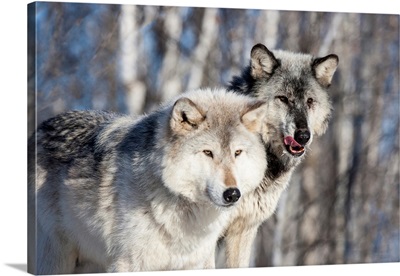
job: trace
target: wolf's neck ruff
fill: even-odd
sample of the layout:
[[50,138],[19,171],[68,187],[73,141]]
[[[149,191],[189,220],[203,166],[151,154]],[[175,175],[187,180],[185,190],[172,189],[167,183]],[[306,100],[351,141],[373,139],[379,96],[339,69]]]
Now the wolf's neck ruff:
[[271,144],[266,144],[265,147],[267,158],[267,162],[268,166],[266,171],[265,173],[265,177],[266,177],[273,181],[279,178],[281,175],[286,173],[290,171],[290,170],[294,165],[292,164],[294,160],[290,160],[291,158],[287,156],[278,156],[273,150]]

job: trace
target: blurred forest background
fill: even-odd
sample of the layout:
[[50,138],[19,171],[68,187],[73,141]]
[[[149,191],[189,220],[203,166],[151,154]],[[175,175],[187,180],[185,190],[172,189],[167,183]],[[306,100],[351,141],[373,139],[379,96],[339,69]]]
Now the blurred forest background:
[[399,15],[394,15],[204,8],[62,3],[39,2],[30,7],[28,91],[28,135],[32,134],[35,124],[61,112],[73,109],[101,109],[133,114],[148,113],[161,103],[186,90],[200,87],[225,85],[248,64],[251,47],[260,41],[270,49],[282,49],[305,52],[318,56],[334,53],[341,59],[332,84],[330,94],[334,107],[334,115],[326,134],[314,140],[311,151],[293,176],[289,187],[282,195],[275,215],[261,226],[254,248],[252,266],[272,266],[391,262],[400,262],[399,184]]

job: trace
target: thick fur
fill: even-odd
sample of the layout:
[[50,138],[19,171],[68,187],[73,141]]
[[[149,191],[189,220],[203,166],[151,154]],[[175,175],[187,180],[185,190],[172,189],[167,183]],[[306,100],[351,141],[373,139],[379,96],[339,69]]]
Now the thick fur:
[[208,89],[186,93],[147,116],[143,116],[135,120],[130,117],[95,111],[74,111],[61,114],[42,123],[29,142],[29,213],[30,217],[29,258],[28,265],[30,272],[37,274],[52,274],[84,272],[115,272],[211,268],[215,266],[214,255],[216,242],[238,204],[225,201],[224,192],[229,188],[237,188],[243,197],[254,190],[262,180],[267,161],[260,132],[264,131],[263,117],[266,113],[264,102],[221,89],[213,91]]
[[[279,50],[271,52],[263,44],[257,44],[252,48],[250,65],[244,69],[240,76],[234,77],[228,88],[229,90],[267,101],[267,128],[263,135],[268,166],[264,178],[256,190],[243,197],[225,232],[226,266],[232,268],[249,266],[252,245],[260,225],[273,214],[281,194],[288,184],[294,170],[304,157],[306,151],[315,135],[322,135],[327,128],[332,108],[327,91],[338,64],[338,57],[334,55],[318,58],[308,54],[295,53]],[[300,152],[290,152],[288,144],[292,143],[299,144],[293,138],[297,130],[308,131],[308,142],[301,143]]]

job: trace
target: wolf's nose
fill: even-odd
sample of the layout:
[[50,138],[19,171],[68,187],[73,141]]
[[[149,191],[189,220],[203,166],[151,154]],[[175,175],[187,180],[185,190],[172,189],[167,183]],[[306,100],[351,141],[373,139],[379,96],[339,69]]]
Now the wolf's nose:
[[229,188],[223,193],[223,197],[226,203],[234,203],[238,201],[241,195],[240,190],[236,188]]
[[304,146],[309,140],[310,138],[310,133],[308,129],[299,129],[295,131],[294,139],[300,144]]

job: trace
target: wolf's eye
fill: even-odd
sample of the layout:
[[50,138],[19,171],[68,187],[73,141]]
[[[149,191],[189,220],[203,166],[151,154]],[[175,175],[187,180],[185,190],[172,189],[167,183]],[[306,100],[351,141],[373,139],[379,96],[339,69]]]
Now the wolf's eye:
[[312,98],[308,98],[307,100],[307,104],[310,106],[314,103],[314,99]]
[[207,156],[213,158],[213,154],[212,151],[208,150],[203,150],[203,153]]
[[242,152],[242,150],[236,150],[235,153],[235,157],[239,156]]
[[277,98],[282,102],[286,104],[290,103],[289,102],[288,98],[285,96],[276,96],[276,98]]

